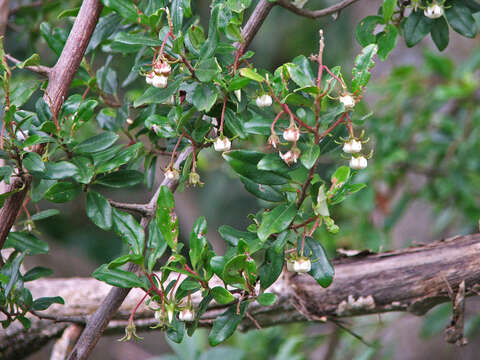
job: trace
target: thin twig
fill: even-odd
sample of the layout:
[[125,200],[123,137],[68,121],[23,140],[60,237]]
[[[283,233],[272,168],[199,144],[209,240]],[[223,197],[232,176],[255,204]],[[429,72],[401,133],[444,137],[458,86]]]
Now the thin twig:
[[[27,69],[38,74],[48,77],[52,69],[49,67],[41,65],[33,65],[31,66],[26,66],[25,69]],[[17,59],[9,54],[5,54],[6,59],[16,65],[22,62],[21,60]]]
[[323,9],[317,10],[309,10],[297,7],[293,3],[288,0],[278,0],[274,3],[298,15],[309,18],[314,19],[337,13],[350,5],[354,3],[359,0],[344,0],[339,3]]

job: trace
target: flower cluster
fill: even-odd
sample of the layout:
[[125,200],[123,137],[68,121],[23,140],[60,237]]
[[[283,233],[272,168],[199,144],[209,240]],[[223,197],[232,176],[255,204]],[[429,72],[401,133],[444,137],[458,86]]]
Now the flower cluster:
[[157,88],[163,88],[167,87],[168,83],[168,77],[171,72],[171,66],[167,61],[159,59],[154,63],[151,71],[147,73],[146,78],[146,82],[151,85]]

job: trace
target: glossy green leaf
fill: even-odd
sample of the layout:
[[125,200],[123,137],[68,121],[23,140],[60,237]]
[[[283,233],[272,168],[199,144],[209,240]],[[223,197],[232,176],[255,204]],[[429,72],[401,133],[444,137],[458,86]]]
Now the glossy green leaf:
[[157,208],[156,217],[157,223],[165,240],[171,249],[176,253],[178,242],[178,236],[179,232],[178,227],[178,219],[174,211],[175,203],[173,195],[169,188],[165,186],[161,186],[157,203]]
[[145,235],[144,230],[132,215],[126,213],[118,210],[114,208],[111,209],[112,212],[113,228],[116,233],[121,236],[124,241],[128,244],[134,254],[142,254],[143,252],[145,240]]
[[53,270],[48,268],[42,267],[35,267],[27,271],[23,276],[23,281],[26,282],[33,281],[43,277],[47,277],[52,275],[53,274]]
[[233,150],[235,151],[226,152],[222,154],[223,157],[232,168],[236,172],[240,175],[245,177],[250,180],[260,184],[271,185],[279,185],[287,183],[287,179],[284,177],[270,171],[259,170],[257,167],[258,162],[263,158],[265,154],[257,152],[245,150]]
[[190,260],[194,269],[196,269],[198,264],[202,261],[202,258],[207,248],[207,240],[206,236],[207,232],[207,224],[206,219],[202,216],[197,219],[193,225],[190,237],[190,247],[189,254]]
[[22,163],[25,168],[33,175],[37,174],[42,173],[46,170],[45,165],[40,155],[39,155],[35,152],[28,152],[24,158]]
[[85,184],[89,184],[94,176],[94,166],[90,158],[82,156],[76,156],[72,159],[72,163],[76,166],[77,170],[73,177],[76,181]]
[[70,182],[58,182],[49,188],[45,195],[46,199],[52,202],[58,203],[62,203],[70,201],[74,199],[81,191],[81,186],[78,184]]
[[293,204],[283,204],[276,207],[270,211],[264,212],[261,224],[257,232],[259,238],[262,242],[266,241],[269,236],[273,234],[278,233],[286,229],[291,223],[295,217],[297,212],[296,204],[292,203]]
[[77,167],[73,164],[69,162],[65,161],[60,161],[58,162],[48,162],[44,163],[45,169],[44,177],[48,179],[54,180],[58,180],[67,178],[75,176],[77,172]]
[[432,24],[432,20],[423,15],[423,10],[412,11],[412,12],[406,20],[404,26],[404,36],[407,47],[413,47],[425,37],[430,31]]
[[261,75],[257,73],[253,70],[249,68],[241,68],[239,71],[240,75],[249,79],[257,82],[261,82],[265,81],[265,78]]
[[10,232],[5,243],[4,248],[13,248],[18,251],[32,255],[43,254],[48,253],[49,247],[47,243],[31,234],[26,232]]
[[474,38],[477,33],[477,26],[474,18],[473,18],[471,10],[460,1],[456,1],[449,6],[445,8],[445,15],[448,21],[448,24],[452,27],[454,31],[466,37]]
[[101,0],[105,6],[110,8],[119,14],[123,18],[131,22],[136,23],[139,15],[138,14],[133,2],[126,0]]
[[118,135],[112,132],[105,132],[94,136],[80,143],[73,148],[73,151],[77,153],[86,153],[86,154],[98,152],[106,149],[113,145],[118,139]]
[[138,276],[134,273],[119,269],[108,269],[107,265],[103,264],[92,273],[93,277],[98,280],[106,283],[113,286],[125,288],[131,288],[136,287],[143,288],[144,284]]
[[374,57],[378,50],[378,46],[375,44],[370,44],[365,47],[362,51],[356,58],[354,67],[352,71],[353,78],[352,81],[352,89],[354,92],[359,91],[366,86],[370,78],[370,70],[374,65]]
[[208,58],[214,55],[217,47],[219,38],[218,29],[218,24],[220,9],[223,8],[224,4],[217,4],[213,6],[210,17],[209,24],[208,37],[202,46],[200,50],[200,57],[203,59]]
[[207,58],[207,59],[200,61],[195,70],[196,75],[199,80],[203,82],[209,82],[213,80],[221,71],[221,67],[218,63],[216,58]]
[[214,287],[211,291],[213,297],[217,303],[222,304],[227,304],[232,302],[235,301],[235,297],[226,289],[224,287],[218,286]]
[[88,191],[86,198],[86,211],[87,215],[90,219],[94,223],[99,227],[104,230],[109,230],[112,225],[112,208],[110,204],[107,199],[98,193],[92,191]]
[[254,283],[256,276],[256,265],[254,260],[248,255],[242,254],[235,256],[226,262],[223,271],[222,275],[222,279],[228,284],[246,288],[246,281],[245,277],[248,277],[250,284]]
[[42,311],[47,309],[53,304],[61,304],[61,305],[65,304],[65,303],[62,297],[58,296],[54,297],[45,297],[39,298],[34,300],[32,307],[33,310],[38,311]]
[[284,244],[277,252],[274,247],[269,247],[266,252],[265,256],[265,260],[259,270],[261,288],[266,289],[272,285],[280,276],[284,266]]
[[397,0],[383,0],[382,11],[384,21],[387,23],[389,22],[394,12],[395,8],[397,4]]
[[12,91],[10,95],[11,100],[11,104],[19,107],[26,103],[38,88],[41,83],[32,81],[25,80],[20,82],[16,86]]
[[252,194],[256,197],[263,200],[271,202],[281,202],[285,200],[285,199],[281,192],[277,190],[273,187],[268,185],[259,184],[244,177],[240,175],[240,180],[244,185],[246,190]]
[[134,107],[139,107],[146,104],[155,104],[164,103],[169,100],[173,95],[177,93],[179,89],[183,79],[180,78],[168,84],[167,88],[157,88],[150,86],[139,98],[134,101]]
[[378,48],[378,55],[381,60],[385,61],[391,51],[395,48],[397,41],[398,35],[398,31],[396,26],[392,24],[388,24],[385,28],[378,36],[377,42]]
[[309,273],[317,282],[317,283],[323,287],[328,287],[332,283],[334,275],[334,269],[327,256],[325,251],[323,247],[319,242],[314,239],[310,237],[306,237],[305,246],[305,254],[311,258],[312,264],[311,270]]
[[272,293],[264,293],[259,296],[258,295],[257,302],[260,304],[264,306],[270,306],[276,303],[276,295]]
[[360,21],[357,26],[355,32],[356,38],[360,45],[363,47],[376,42],[376,37],[374,33],[375,28],[379,24],[383,24],[384,20],[379,16],[367,16]]
[[243,318],[247,307],[247,302],[242,302],[239,307],[240,311],[237,315],[237,304],[232,305],[223,313],[214,320],[213,324],[212,329],[209,335],[209,342],[211,346],[215,346],[221,343],[230,337],[235,331],[237,327]]
[[146,257],[147,261],[147,268],[149,272],[151,272],[157,261],[164,253],[168,245],[164,238],[156,221],[154,218],[149,225],[149,233],[148,238],[147,253]]
[[194,106],[200,111],[209,111],[215,103],[217,99],[218,95],[218,89],[212,84],[208,83],[206,84],[200,84],[196,86],[193,94],[192,101]]
[[438,50],[442,51],[448,46],[449,40],[449,30],[448,25],[444,17],[435,20],[434,21],[431,28],[431,37],[438,49]]
[[37,221],[45,219],[52,216],[58,215],[60,212],[59,210],[55,209],[47,209],[49,210],[44,210],[34,214],[31,216],[31,220],[33,221]]
[[139,184],[143,181],[143,174],[137,171],[133,170],[121,170],[116,172],[105,175],[96,179],[95,183],[105,186],[115,188],[120,188],[132,186]]
[[320,155],[320,149],[318,145],[314,144],[308,144],[306,150],[302,152],[300,159],[301,162],[307,169],[311,169],[315,164],[317,160]]

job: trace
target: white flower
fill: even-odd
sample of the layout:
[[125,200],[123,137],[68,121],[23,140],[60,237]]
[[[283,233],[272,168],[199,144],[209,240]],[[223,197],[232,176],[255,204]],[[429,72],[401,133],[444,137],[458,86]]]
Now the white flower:
[[279,151],[279,155],[286,164],[289,165],[293,162],[294,163],[296,163],[297,162],[300,155],[299,151],[296,151],[290,150],[283,154],[280,152]]
[[293,142],[299,141],[298,140],[300,136],[300,132],[299,129],[295,126],[291,126],[283,131],[283,138],[288,141]]
[[231,141],[226,137],[218,137],[214,142],[214,149],[219,152],[226,151],[230,150],[231,146]]
[[339,97],[339,101],[343,104],[346,109],[350,109],[354,107],[356,102],[354,98],[351,94],[347,93],[346,93]]
[[154,65],[154,70],[155,74],[162,76],[168,76],[171,72],[171,67],[169,63],[165,61],[157,61]]
[[131,118],[127,118],[126,121],[126,122],[128,125],[132,125],[134,122]]
[[277,135],[276,134],[272,134],[268,139],[268,144],[271,146],[276,149],[278,144],[279,144],[279,139]]
[[429,18],[432,19],[436,19],[442,16],[444,12],[443,6],[438,4],[435,2],[431,4],[424,10],[424,15]]
[[166,171],[165,172],[165,178],[169,180],[178,180],[180,176],[179,172],[176,169],[170,168]]
[[268,107],[272,105],[272,100],[271,96],[267,94],[264,94],[256,98],[256,105],[259,107]]
[[181,321],[190,322],[194,320],[195,319],[195,315],[193,309],[188,308],[184,308],[186,309],[181,310],[179,314],[179,320]]
[[29,136],[29,134],[28,130],[22,130],[18,129],[18,131],[16,133],[16,137],[18,141],[22,141],[26,140]]
[[288,259],[286,263],[287,267],[287,271],[293,272],[294,271],[293,268],[294,260],[292,259]]
[[157,88],[166,88],[168,84],[168,78],[167,76],[159,75],[155,75],[152,80],[151,86],[152,85]]
[[343,151],[346,153],[357,153],[361,151],[362,147],[362,143],[359,141],[355,139],[352,139],[344,143],[343,147]]
[[311,262],[308,258],[298,257],[293,263],[292,267],[293,271],[297,272],[298,273],[306,273],[310,271],[311,269]]
[[353,157],[350,159],[349,166],[353,169],[358,170],[365,169],[367,166],[367,160],[364,156],[361,156],[357,157]]
[[152,85],[153,81],[153,79],[155,75],[152,70],[152,72],[147,73],[146,77],[145,79],[147,84]]

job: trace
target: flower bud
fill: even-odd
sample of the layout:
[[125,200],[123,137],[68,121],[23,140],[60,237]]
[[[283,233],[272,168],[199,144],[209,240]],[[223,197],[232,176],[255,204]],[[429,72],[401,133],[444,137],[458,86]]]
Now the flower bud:
[[195,317],[195,313],[194,313],[193,309],[189,308],[184,308],[186,309],[181,310],[179,314],[179,320],[182,321],[186,322],[190,322],[194,321]]
[[293,269],[293,265],[295,260],[293,259],[288,259],[286,263],[287,267],[287,271],[293,272],[294,271]]
[[352,109],[355,105],[356,101],[352,95],[348,93],[346,93],[339,97],[340,104],[341,103],[344,105],[345,109]]
[[256,98],[256,105],[259,107],[268,107],[272,105],[272,100],[271,96],[267,94],[264,94]]
[[439,18],[444,14],[444,10],[443,6],[438,4],[435,2],[434,2],[428,6],[424,11],[424,15],[429,18],[431,19],[435,19]]
[[147,74],[145,79],[147,84],[152,85],[153,81],[153,79],[155,75],[153,71],[152,71],[148,73]]
[[26,140],[29,136],[29,134],[28,130],[21,130],[19,129],[16,133],[16,138],[18,141],[22,141]]
[[130,118],[128,118],[127,117],[126,122],[128,125],[132,125],[134,122],[134,120]]
[[194,171],[191,171],[189,175],[189,184],[192,186],[201,186],[204,184],[200,181],[200,177],[199,174]]
[[310,259],[303,257],[298,257],[298,258],[294,260],[291,266],[292,271],[299,273],[306,273],[310,271],[311,269],[311,263]]
[[298,140],[300,136],[300,132],[298,128],[295,126],[293,125],[288,128],[284,130],[283,134],[283,138],[288,141],[293,142],[299,141]]
[[171,67],[169,63],[165,61],[158,61],[154,64],[153,71],[154,71],[156,75],[169,77],[168,76],[171,72]]
[[155,75],[152,80],[152,81],[151,85],[157,88],[166,88],[168,84],[168,77],[163,75]]
[[364,156],[361,156],[357,157],[352,157],[350,160],[349,165],[352,169],[357,170],[365,169],[367,166],[367,160]]
[[231,146],[231,142],[227,137],[223,137],[223,139],[220,135],[214,142],[214,149],[219,152],[226,151],[230,150]]
[[350,154],[353,153],[357,153],[361,151],[362,147],[362,143],[359,141],[355,139],[351,139],[351,140],[345,142],[343,146],[343,151]]
[[268,139],[268,144],[271,146],[276,149],[279,143],[279,139],[277,135],[276,134],[272,134]]
[[179,174],[178,170],[177,170],[173,168],[170,168],[165,171],[165,178],[169,180],[177,180],[180,178],[180,174]]
[[293,162],[294,163],[296,163],[298,160],[300,156],[300,150],[297,148],[292,148],[294,149],[290,150],[284,154],[283,155],[280,151],[279,154],[279,155],[286,164],[289,165]]

